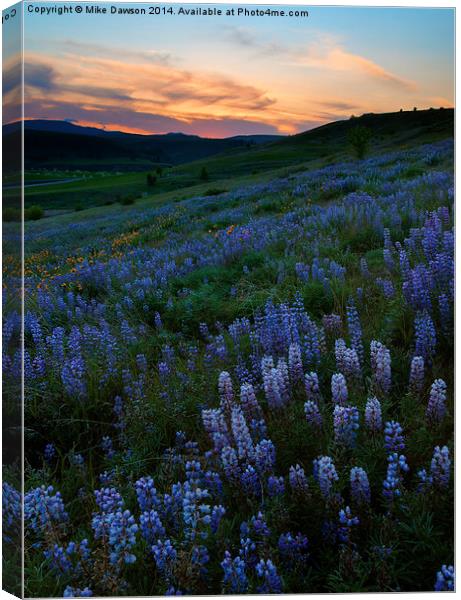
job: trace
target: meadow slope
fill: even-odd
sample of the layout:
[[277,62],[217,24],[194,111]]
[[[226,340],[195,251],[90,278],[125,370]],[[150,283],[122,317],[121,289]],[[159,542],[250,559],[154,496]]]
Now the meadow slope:
[[[244,185],[218,195],[158,200],[150,197],[133,206],[107,206],[26,223],[25,413],[26,441],[26,596],[61,596],[307,592],[418,591],[453,587],[453,302],[453,139],[382,153],[362,161],[345,160]],[[12,311],[4,322],[4,381],[13,391],[21,360],[11,344],[20,326],[19,314]],[[5,535],[10,542],[19,534],[17,482],[13,469],[4,486]],[[17,264],[6,262],[6,278],[17,278]]]

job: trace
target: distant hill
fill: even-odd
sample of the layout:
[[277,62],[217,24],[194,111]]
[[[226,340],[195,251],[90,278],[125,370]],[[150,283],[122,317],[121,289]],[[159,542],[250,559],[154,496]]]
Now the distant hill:
[[[139,135],[79,126],[65,121],[35,120],[25,122],[25,154],[26,168],[49,168],[124,171],[146,171],[157,165],[171,165],[180,169],[194,162],[206,160],[207,169],[219,178],[262,172],[317,159],[337,158],[342,154],[350,154],[347,138],[349,129],[359,124],[370,128],[372,132],[371,152],[440,140],[454,136],[454,109],[431,109],[418,111],[404,111],[391,113],[369,114],[327,124],[293,136],[272,136],[268,135],[238,136],[222,139],[211,139],[179,133],[171,133],[163,135]],[[19,122],[3,126],[4,143],[18,145]],[[14,168],[9,158],[3,154],[3,169],[8,172]]]
[[[270,135],[238,136],[221,139],[213,139],[179,133],[170,133],[163,135],[142,135],[113,131],[108,131],[91,127],[82,127],[66,121],[46,120],[27,120],[25,124],[25,169],[45,167],[50,168],[69,168],[91,170],[147,170],[153,165],[177,165],[204,158],[233,149],[243,150],[255,145],[276,141],[283,136]],[[3,126],[3,140],[19,135],[20,122]],[[8,159],[3,167],[9,169]]]

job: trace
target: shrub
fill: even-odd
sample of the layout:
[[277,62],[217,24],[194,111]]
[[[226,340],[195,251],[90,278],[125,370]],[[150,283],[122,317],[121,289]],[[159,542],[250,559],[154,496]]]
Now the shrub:
[[34,205],[29,208],[25,210],[24,216],[25,220],[38,220],[42,218],[44,214],[43,208],[38,205]]
[[371,137],[371,130],[368,128],[360,125],[354,127],[349,130],[348,135],[348,140],[350,144],[353,148],[356,155],[358,159],[363,159],[365,156],[368,150]]

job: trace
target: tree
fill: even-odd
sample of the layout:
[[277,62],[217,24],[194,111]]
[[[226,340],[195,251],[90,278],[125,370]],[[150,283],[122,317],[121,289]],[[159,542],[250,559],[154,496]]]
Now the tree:
[[203,167],[200,173],[200,179],[203,181],[208,181],[209,177],[206,167]]
[[371,137],[371,130],[367,127],[358,125],[350,129],[348,133],[348,140],[353,148],[358,159],[363,159],[367,153]]

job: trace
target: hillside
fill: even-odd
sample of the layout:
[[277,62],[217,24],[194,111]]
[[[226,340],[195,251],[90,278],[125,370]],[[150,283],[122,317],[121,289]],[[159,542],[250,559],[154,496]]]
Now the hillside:
[[[231,149],[245,149],[253,145],[270,142],[279,139],[280,136],[261,135],[239,136],[221,139],[211,139],[179,133],[170,133],[163,135],[139,135],[78,126],[68,122],[48,120],[33,120],[25,122],[25,169],[40,168],[68,168],[84,170],[98,170],[102,168],[114,171],[123,170],[138,171],[147,169],[159,164],[170,166],[204,158]],[[6,140],[17,135],[20,123],[13,123],[3,127],[3,135]],[[8,170],[11,166],[7,160],[5,166]]]

